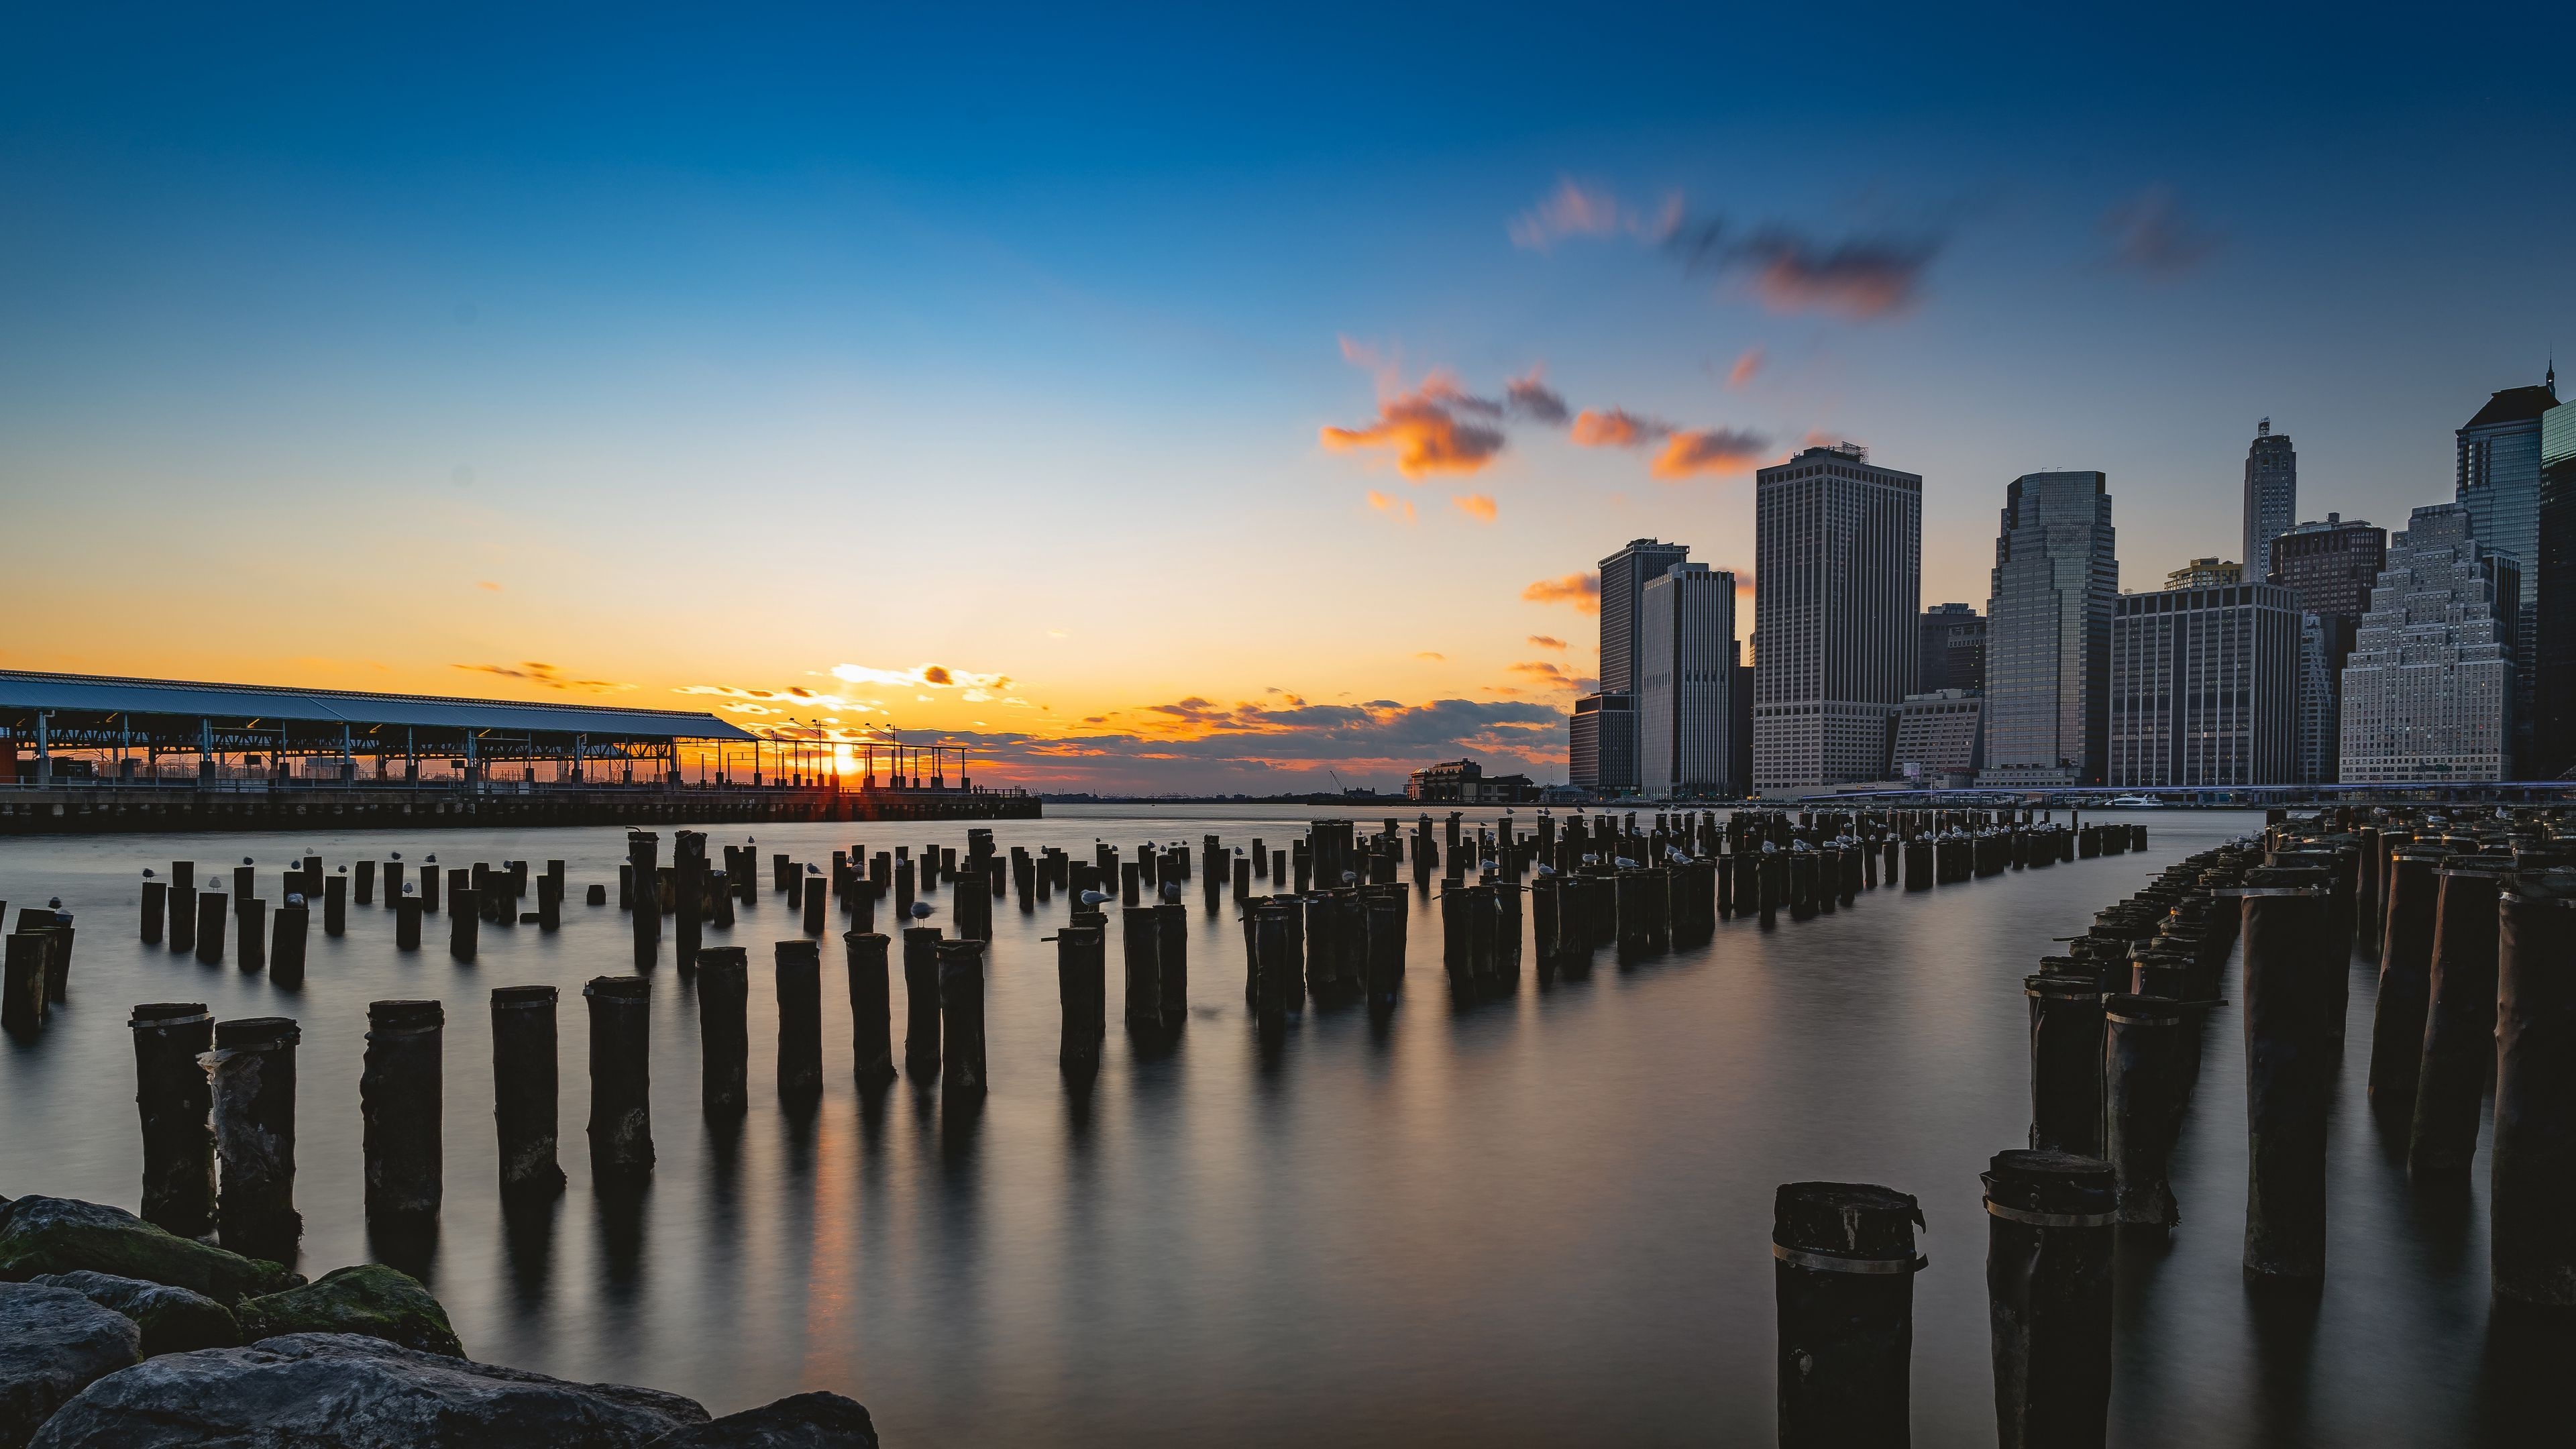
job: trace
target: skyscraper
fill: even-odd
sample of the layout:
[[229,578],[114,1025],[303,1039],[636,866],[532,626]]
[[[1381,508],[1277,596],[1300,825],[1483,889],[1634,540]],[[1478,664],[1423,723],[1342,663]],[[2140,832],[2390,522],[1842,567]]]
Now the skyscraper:
[[2289,589],[2262,583],[2178,588],[2117,597],[2111,632],[2107,782],[2112,786],[2247,786],[2288,782],[2294,775],[2302,616]]
[[[2542,416],[2557,404],[2553,363],[2541,385],[2510,388],[2493,393],[2488,403],[2456,434],[2456,502],[2467,510],[2474,538],[2480,546],[2517,564],[2528,580],[2539,564]],[[2523,592],[2513,630],[2517,661],[2536,661],[2551,642],[2541,636],[2536,586]],[[2517,668],[2514,686],[2515,755],[2529,753],[2529,733],[2537,717],[2534,669]]]
[[2512,625],[2518,602],[2519,568],[2475,541],[2469,511],[2456,503],[2415,508],[2407,530],[2395,536],[2343,676],[2340,779],[2346,783],[2505,779],[2510,766],[2513,657]]
[[[1577,718],[1569,724],[1569,782],[1609,794],[1636,789],[1640,783],[1635,771],[1639,743],[1635,735],[1636,629],[1640,595],[1646,582],[1687,558],[1688,546],[1638,538],[1599,563],[1600,675],[1594,709],[1586,710],[1578,701]],[[1598,777],[1590,780],[1572,778],[1574,751],[1586,743]],[[1586,713],[1597,715],[1587,725],[1596,734],[1588,743],[1576,740]]]
[[1636,634],[1638,765],[1641,790],[1651,797],[1721,794],[1732,792],[1733,680],[1737,651],[1734,629],[1735,575],[1696,563],[1680,563],[1645,584],[1640,594]]
[[2249,447],[2244,471],[2242,564],[2247,573],[2259,575],[2269,555],[2270,540],[2291,528],[2296,517],[2296,454],[2288,435],[2273,435],[2268,417],[2258,423],[2257,435]]
[[2111,620],[2118,593],[2118,569],[2107,476],[2099,472],[2050,472],[2025,475],[2009,484],[1990,587],[1983,782],[2006,786],[2100,783],[2104,775]]
[[1579,698],[1569,719],[1569,784],[1575,788],[1602,793],[1633,789],[1636,775],[1636,726],[1630,696],[1595,694]]
[[2193,588],[2212,588],[2238,584],[2244,581],[2244,567],[2238,563],[2210,557],[2192,559],[2183,567],[2169,572],[2165,586],[2167,590]]
[[1858,445],[1809,448],[1786,462],[1756,472],[1756,606],[1754,734],[1754,789],[1777,792],[1886,778],[1894,721],[1916,679],[1920,585],[1921,477],[1871,464]]
[[1953,602],[1931,606],[1920,615],[1916,693],[1935,693],[1950,689],[1976,691],[1983,689],[1986,621],[1971,604]]
[[2576,768],[2576,402],[2553,407],[2543,416],[2542,469],[2536,563],[2525,575],[2524,590],[2535,597],[2535,635],[2520,654],[2532,670],[2533,717],[2530,758],[2517,772],[2527,779],[2557,779]]
[[2316,661],[2303,670],[2298,783],[2329,783],[2339,779],[2340,680],[2387,552],[2387,532],[2358,519],[2347,521],[2330,512],[2323,522],[2304,522],[2274,539],[2266,571],[2271,581],[2291,589],[2301,610],[2314,621]]

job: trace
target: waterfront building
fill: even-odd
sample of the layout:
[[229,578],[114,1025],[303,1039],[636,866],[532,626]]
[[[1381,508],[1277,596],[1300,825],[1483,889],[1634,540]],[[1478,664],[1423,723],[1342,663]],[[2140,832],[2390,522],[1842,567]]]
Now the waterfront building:
[[2257,435],[2250,445],[2244,470],[2242,563],[2247,571],[2259,575],[2269,554],[2271,540],[2291,528],[2296,517],[2297,464],[2295,451],[2287,434],[2273,434],[2268,417],[2258,423]]
[[[1636,657],[1636,626],[1640,597],[1646,582],[1687,559],[1689,546],[1638,538],[1599,562],[1599,691],[1603,696],[1622,695],[1633,701],[1638,685]],[[1612,792],[1634,790],[1640,785],[1633,768],[1639,742],[1632,735],[1611,744],[1600,756],[1608,769],[1614,761],[1619,772],[1604,776],[1594,788]],[[1613,712],[1594,724],[1601,729],[1634,728],[1634,711]]]
[[2237,584],[2180,588],[2118,596],[2112,622],[2109,667],[2106,783],[2114,787],[2233,787],[2287,783],[2295,777],[2302,619],[2291,591],[2271,584]]
[[2532,670],[2533,724],[2530,732],[2532,755],[2520,771],[2524,778],[2557,779],[2576,769],[2576,402],[2553,407],[2543,416],[2542,467],[2536,564],[2525,572],[2524,589],[2535,596],[2533,639],[2520,654]]
[[1638,766],[1640,787],[1649,797],[1728,795],[1741,789],[1732,774],[1732,687],[1738,652],[1734,632],[1735,574],[1696,563],[1678,563],[1644,585],[1639,598],[1636,629]]
[[1526,774],[1486,776],[1480,762],[1468,757],[1453,761],[1439,762],[1410,773],[1405,792],[1406,800],[1427,803],[1486,804],[1511,804],[1537,800],[1539,791]]
[[1782,792],[1887,778],[1894,722],[1916,678],[1920,587],[1921,477],[1872,464],[1861,446],[1847,444],[1808,448],[1785,463],[1756,471],[1756,619],[1753,787],[1759,792]]
[[2195,558],[2184,567],[2168,573],[2165,588],[2170,589],[2225,587],[2243,582],[2244,567],[2238,563],[2214,558]]
[[[2540,385],[2500,389],[2456,435],[2455,501],[2468,512],[2473,538],[2485,550],[2514,563],[2527,581],[2534,583],[2539,559],[2542,432],[2544,415],[2557,404],[2553,363]],[[2513,755],[2536,754],[2529,737],[2538,718],[2535,670],[2517,668],[2514,681]],[[2526,590],[2511,628],[2517,661],[2537,660],[2549,646],[2538,620],[2537,587]]]
[[2487,550],[2474,536],[2471,514],[2460,504],[2415,508],[2407,529],[2394,537],[2342,678],[2340,778],[2345,784],[2510,779],[2514,636],[2520,582],[2517,562]]
[[2314,618],[2319,661],[2313,670],[2303,664],[2298,783],[2331,783],[2339,778],[2340,680],[2387,552],[2387,532],[2362,520],[2344,520],[2330,511],[2323,522],[2303,522],[2273,540],[2267,571],[2268,581],[2291,589],[2301,610]]
[[1929,788],[1969,782],[1977,768],[1982,735],[1982,699],[1974,689],[1947,689],[1910,694],[1901,706],[1894,749],[1897,777],[1919,780]]
[[1568,783],[1577,789],[1600,794],[1613,794],[1636,788],[1636,728],[1630,695],[1597,693],[1577,699],[1569,723]]
[[2107,476],[2099,471],[2029,473],[2009,484],[1990,582],[1984,722],[1985,740],[1981,781],[2006,787],[2097,784],[2103,780],[2111,620],[2118,593],[2118,570]]
[[1917,693],[1936,693],[1947,688],[1975,691],[1983,689],[1986,621],[1971,604],[1954,602],[1930,606],[1919,618]]

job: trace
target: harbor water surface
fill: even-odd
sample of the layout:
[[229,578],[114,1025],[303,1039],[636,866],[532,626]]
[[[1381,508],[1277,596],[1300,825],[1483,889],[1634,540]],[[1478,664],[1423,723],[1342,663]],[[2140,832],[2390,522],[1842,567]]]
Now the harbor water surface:
[[[1713,944],[1622,968],[1605,950],[1587,977],[1543,982],[1530,959],[1511,998],[1453,1003],[1440,968],[1436,887],[1416,894],[1404,1003],[1382,1023],[1358,1008],[1310,1009],[1267,1051],[1245,1013],[1238,911],[1189,884],[1191,1019],[1168,1050],[1138,1049],[1117,1026],[1118,946],[1110,944],[1111,1031],[1097,1085],[1075,1094],[1059,1078],[1053,933],[1068,905],[996,902],[987,982],[991,1096],[970,1114],[909,1079],[870,1099],[854,1090],[838,940],[825,943],[827,1093],[813,1110],[783,1111],[770,1087],[776,1025],[768,943],[803,937],[764,869],[774,851],[827,866],[834,847],[963,846],[965,824],[709,827],[710,848],[755,837],[765,865],[755,904],[706,942],[751,948],[751,1111],[726,1125],[701,1116],[696,1005],[665,934],[650,1006],[656,1171],[641,1193],[600,1193],[587,1173],[584,980],[634,969],[627,918],[581,902],[584,885],[614,882],[625,839],[617,829],[23,837],[0,843],[0,897],[21,907],[58,894],[79,916],[71,998],[38,1039],[0,1044],[0,1194],[65,1194],[136,1207],[140,1160],[127,1010],[142,1000],[206,1000],[219,1018],[283,1014],[302,1022],[299,1175],[305,1274],[379,1256],[418,1273],[445,1304],[471,1356],[571,1378],[652,1384],[725,1412],[812,1387],[860,1398],[892,1445],[1752,1444],[1773,1438],[1772,1190],[1791,1179],[1870,1180],[1921,1196],[1930,1266],[1916,1278],[1913,1420],[1918,1445],[1994,1443],[1979,1173],[1995,1150],[2028,1144],[2026,972],[2168,861],[2260,827],[2257,814],[2144,810],[2149,850],[1907,895],[1884,887],[1809,923],[1722,922]],[[2490,1309],[2484,1149],[2468,1183],[2417,1188],[2361,1101],[2373,990],[2357,958],[2331,1156],[2329,1280],[2320,1299],[2255,1296],[2240,1279],[2246,1151],[2240,1021],[2224,1006],[2206,1022],[2205,1063],[2173,1172],[2184,1220],[2170,1242],[2123,1244],[2112,1442],[2127,1445],[2523,1444],[2565,1433],[2569,1331]],[[390,910],[353,906],[344,938],[315,934],[300,990],[135,940],[141,869],[190,858],[208,883],[248,856],[274,905],[280,868],[308,849],[327,859],[567,860],[571,888],[560,933],[486,924],[475,963],[451,962],[435,917],[419,953],[397,953]],[[374,1239],[365,1225],[357,1083],[369,1000],[431,997],[445,1002],[445,1207],[434,1239]],[[539,1209],[504,1213],[495,1184],[488,989],[532,982],[560,987],[564,1195]],[[1047,820],[998,825],[1003,848],[1261,838],[1278,849],[1324,810],[1054,806]]]

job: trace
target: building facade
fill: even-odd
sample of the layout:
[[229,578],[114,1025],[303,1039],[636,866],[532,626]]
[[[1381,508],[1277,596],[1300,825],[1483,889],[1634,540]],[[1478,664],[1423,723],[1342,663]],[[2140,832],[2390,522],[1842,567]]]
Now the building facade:
[[2340,678],[2387,553],[2387,532],[2361,520],[2344,520],[2331,511],[2323,522],[2304,522],[2274,539],[2266,571],[2268,581],[2291,589],[2301,610],[2314,619],[2320,663],[2314,671],[2303,669],[2299,783],[2331,783],[2339,778]]
[[2243,536],[2240,557],[2247,572],[2259,575],[2272,539],[2291,528],[2296,518],[2296,452],[2287,434],[2273,434],[2268,417],[2260,421],[2246,459],[2243,495]]
[[1943,603],[1927,608],[1919,618],[1917,693],[1936,693],[1944,689],[1979,690],[1983,689],[1986,621],[1970,603]]
[[1640,595],[1636,628],[1638,765],[1641,790],[1650,797],[1726,795],[1741,790],[1732,773],[1733,677],[1738,657],[1734,626],[1735,574],[1694,563],[1679,563],[1645,584]]
[[2233,787],[2287,783],[2296,776],[2302,617],[2290,590],[2262,583],[2187,587],[2118,597],[2111,629],[2107,781],[2113,787]]
[[1526,774],[1487,776],[1479,762],[1469,757],[1454,761],[1436,763],[1410,774],[1404,795],[1407,800],[1429,803],[1510,804],[1536,800],[1540,791]]
[[1920,584],[1921,478],[1869,463],[1864,449],[1848,445],[1809,448],[1783,464],[1756,470],[1756,609],[1753,789],[1760,792],[1784,792],[1887,778],[1895,719],[1916,678]]
[[1894,748],[1896,777],[1919,780],[1928,786],[1946,786],[1959,777],[1972,777],[1978,766],[1982,734],[1982,700],[1975,690],[1947,689],[1910,695],[1902,704]]
[[[1598,610],[1600,668],[1598,690],[1603,696],[1624,695],[1633,703],[1637,687],[1636,625],[1641,592],[1646,582],[1687,559],[1688,546],[1638,538],[1600,561]],[[1628,772],[1610,774],[1594,784],[1596,789],[1612,793],[1637,789],[1640,783],[1632,770],[1639,742],[1633,736],[1615,743],[1599,757],[1605,762],[1631,762],[1618,766]],[[1636,715],[1631,711],[1595,722],[1602,729],[1633,727]]]
[[2342,677],[2340,779],[2347,784],[2506,779],[2512,766],[2513,628],[2519,593],[2519,566],[2478,543],[2468,509],[2452,504],[2416,508],[2406,531],[2395,536]]
[[2534,596],[2534,635],[2519,657],[2530,662],[2534,715],[2529,744],[2532,753],[2519,772],[2527,779],[2559,779],[2576,769],[2576,402],[2553,407],[2543,416],[2542,477],[2536,564],[2525,571],[2524,589]]
[[2207,588],[2231,586],[2243,582],[2244,568],[2239,563],[2215,558],[2198,558],[2169,573],[2166,580],[2166,589]]
[[2118,572],[2107,475],[2099,472],[2051,472],[2025,475],[2009,485],[1989,588],[1983,781],[2005,787],[2102,783],[2107,745],[2107,683],[2112,615],[2118,596]]
[[1576,789],[1598,794],[1613,794],[1636,787],[1636,730],[1631,698],[1624,694],[1597,693],[1577,699],[1569,723],[1568,781]]
[[[2515,564],[2525,578],[2536,585],[2539,554],[2543,416],[2557,404],[2553,364],[2541,384],[2496,391],[2474,417],[2456,432],[2456,502],[2468,511],[2473,537],[2482,548]],[[2535,670],[2516,670],[2514,718],[2516,755],[2539,755],[2529,736],[2538,717]],[[2535,659],[2550,645],[2540,626],[2536,586],[2520,600],[2513,628],[2517,658]]]

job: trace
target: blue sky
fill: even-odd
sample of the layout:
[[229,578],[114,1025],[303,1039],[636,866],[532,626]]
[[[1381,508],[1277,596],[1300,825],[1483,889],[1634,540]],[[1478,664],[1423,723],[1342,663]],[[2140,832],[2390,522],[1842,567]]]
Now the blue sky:
[[[461,690],[550,688],[520,663],[649,695],[720,686],[746,705],[850,665],[1008,677],[1008,707],[943,689],[848,709],[995,739],[1117,737],[1104,761],[1212,727],[1223,739],[1113,777],[1244,788],[1327,756],[1383,780],[1421,750],[1537,748],[1528,720],[1591,671],[1592,620],[1521,595],[1643,533],[1687,540],[1712,564],[1748,563],[1749,484],[1735,467],[1657,479],[1661,447],[1579,447],[1561,426],[1514,414],[1473,470],[1406,479],[1389,450],[1322,446],[1443,375],[1472,400],[1534,373],[1568,405],[1786,450],[1819,432],[1926,476],[1926,600],[1981,599],[2004,482],[2035,468],[2104,468],[2132,588],[2197,554],[2234,554],[2240,458],[2258,416],[2298,441],[2305,517],[2333,508],[2388,524],[2448,493],[2450,432],[2495,388],[2531,382],[2572,319],[2561,16],[2490,7],[2478,21],[2323,10],[2100,13],[1477,8],[650,12],[21,10],[0,53],[0,467],[23,523],[62,543],[36,564],[12,665]],[[1765,257],[1854,263],[1894,294],[1766,289]],[[1721,220],[1728,266],[1687,271],[1669,239],[1672,219]],[[1413,723],[1313,732],[1279,699]],[[233,615],[294,628],[172,628]]]

